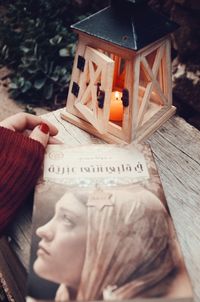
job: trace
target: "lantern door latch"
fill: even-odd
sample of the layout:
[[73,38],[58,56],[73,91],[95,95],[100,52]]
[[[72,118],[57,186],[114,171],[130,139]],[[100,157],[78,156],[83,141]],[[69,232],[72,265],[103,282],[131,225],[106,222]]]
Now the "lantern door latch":
[[72,89],[71,91],[73,95],[74,93],[75,97],[78,97],[79,92],[80,88],[78,84],[75,82],[73,82]]
[[77,68],[83,72],[84,71],[85,63],[85,58],[84,57],[79,55],[78,58],[77,64]]
[[99,89],[98,92],[97,97],[98,107],[101,109],[103,109],[104,105],[105,93],[104,91]]
[[129,105],[129,93],[128,88],[127,90],[126,88],[122,90],[122,98],[121,99],[124,107],[128,107]]

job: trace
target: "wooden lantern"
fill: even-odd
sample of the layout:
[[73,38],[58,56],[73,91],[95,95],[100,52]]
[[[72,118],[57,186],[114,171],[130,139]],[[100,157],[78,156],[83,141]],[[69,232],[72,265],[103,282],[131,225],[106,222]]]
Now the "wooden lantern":
[[177,28],[177,25],[150,9],[145,1],[115,0],[110,6],[83,20],[71,26],[79,35],[79,39],[73,69],[66,108],[61,114],[62,118],[110,143],[116,143],[136,141],[140,141],[156,130],[174,114],[175,108],[172,104],[171,69],[170,38],[170,33]]

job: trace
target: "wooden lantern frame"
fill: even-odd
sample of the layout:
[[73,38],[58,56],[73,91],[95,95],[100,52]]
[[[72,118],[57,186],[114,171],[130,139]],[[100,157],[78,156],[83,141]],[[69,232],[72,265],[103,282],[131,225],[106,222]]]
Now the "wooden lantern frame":
[[[138,51],[136,51],[124,48],[90,35],[83,33],[79,33],[79,38],[72,74],[66,108],[61,114],[62,118],[98,137],[110,143],[120,143],[124,142],[129,143],[133,141],[137,142],[146,138],[155,131],[175,113],[175,108],[172,104],[171,51],[170,34]],[[122,58],[125,62],[125,70],[124,87],[128,92],[128,103],[124,104],[122,124],[120,125],[109,120],[110,100],[113,87],[113,79],[116,68],[113,64],[117,63],[112,59],[116,56]],[[104,104],[100,104],[101,100],[98,101],[98,85],[99,79],[101,83],[101,92],[103,92]],[[146,82],[146,87],[140,85],[141,75]],[[93,62],[97,66],[95,70]]]

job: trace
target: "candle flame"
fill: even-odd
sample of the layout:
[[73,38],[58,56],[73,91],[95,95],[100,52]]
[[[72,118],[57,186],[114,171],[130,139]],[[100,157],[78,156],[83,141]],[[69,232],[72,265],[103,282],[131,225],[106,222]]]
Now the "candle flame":
[[115,99],[118,100],[120,95],[119,96],[119,92],[117,90],[115,93]]

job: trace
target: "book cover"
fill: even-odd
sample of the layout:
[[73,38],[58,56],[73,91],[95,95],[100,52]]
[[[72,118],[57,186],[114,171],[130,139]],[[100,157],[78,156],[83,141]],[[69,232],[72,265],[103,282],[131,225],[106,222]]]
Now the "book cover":
[[148,301],[155,298],[159,301],[192,301],[192,288],[186,269],[158,172],[149,145],[144,144],[121,146],[102,144],[70,148],[64,145],[54,145],[48,147],[45,157],[43,176],[36,187],[34,204],[33,221],[33,230],[30,265],[27,295],[27,301],[62,301],[127,300]]

